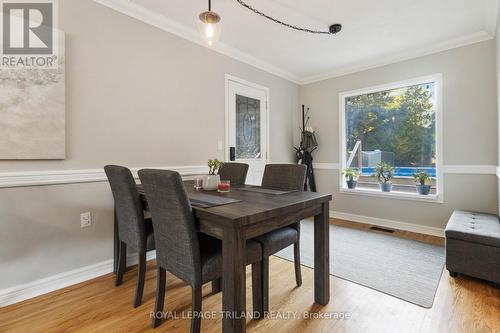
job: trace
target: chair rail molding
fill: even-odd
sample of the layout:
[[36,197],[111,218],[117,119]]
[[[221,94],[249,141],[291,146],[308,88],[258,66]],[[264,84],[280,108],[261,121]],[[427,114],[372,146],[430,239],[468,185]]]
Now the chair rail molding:
[[[15,172],[6,172],[0,173],[0,188],[20,187],[31,186],[66,184],[97,182],[103,182],[108,180],[103,169],[85,169],[81,170],[45,170],[37,171]],[[207,166],[174,166],[170,167],[164,166],[159,167],[139,167],[131,168],[133,175],[137,179],[137,171],[141,169],[148,168],[171,170],[179,172],[182,177],[186,179],[196,175],[205,174],[209,171]]]

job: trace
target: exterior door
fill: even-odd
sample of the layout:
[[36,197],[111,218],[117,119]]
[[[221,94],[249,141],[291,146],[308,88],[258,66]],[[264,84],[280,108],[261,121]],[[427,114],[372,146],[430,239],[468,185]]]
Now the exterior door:
[[264,168],[268,160],[268,89],[228,75],[226,78],[226,160],[249,164],[249,170],[246,183],[253,185],[261,185]]

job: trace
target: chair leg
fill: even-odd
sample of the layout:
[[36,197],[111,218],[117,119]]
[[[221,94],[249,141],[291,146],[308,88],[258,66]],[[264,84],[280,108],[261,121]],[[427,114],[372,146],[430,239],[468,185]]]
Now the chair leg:
[[155,328],[161,324],[163,316],[163,311],[165,294],[166,282],[166,272],[164,268],[158,266],[157,271],[157,278],[156,297],[154,309],[154,315],[152,321],[152,327]]
[[115,280],[115,286],[118,286],[122,284],[123,280],[123,275],[125,271],[126,267],[126,243],[122,242],[123,241],[118,241],[118,259],[116,275]]
[[201,286],[197,287],[193,287],[192,290],[192,311],[191,328],[190,332],[193,333],[200,333],[201,329],[201,321],[202,299],[202,290]]
[[262,295],[262,311],[263,315],[264,315],[269,312],[269,257],[264,257],[261,262],[261,273]]
[[216,294],[222,291],[222,280],[223,279],[219,278],[212,281],[212,293],[215,294]]
[[297,286],[301,286],[302,284],[301,265],[300,256],[300,248],[299,241],[297,241],[294,245],[294,258],[295,272],[296,282]]
[[133,306],[135,308],[141,305],[142,301],[144,287],[146,268],[146,252],[144,251],[140,251],[139,253],[138,274],[137,284],[136,288],[136,292]]

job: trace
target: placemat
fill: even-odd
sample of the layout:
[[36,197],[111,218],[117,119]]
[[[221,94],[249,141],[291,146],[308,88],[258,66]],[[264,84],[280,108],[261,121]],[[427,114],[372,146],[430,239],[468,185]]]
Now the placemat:
[[236,190],[254,192],[263,193],[267,194],[280,195],[289,193],[293,192],[297,192],[294,190],[277,190],[264,188],[258,187],[247,187],[249,186],[245,187],[235,188]]
[[208,208],[218,206],[241,202],[240,200],[219,196],[202,193],[188,193],[189,200],[193,206],[204,208]]

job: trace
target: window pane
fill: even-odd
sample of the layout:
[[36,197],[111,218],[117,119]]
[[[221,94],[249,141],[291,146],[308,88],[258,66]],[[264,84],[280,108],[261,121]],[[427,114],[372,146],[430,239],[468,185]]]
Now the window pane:
[[412,177],[416,170],[424,170],[433,178],[430,185],[435,185],[436,169],[436,146],[435,139],[436,125],[435,102],[435,82],[431,82],[423,84],[355,96],[346,98],[346,129],[347,167],[358,168],[362,173],[359,182],[361,186],[377,187],[377,179],[371,177],[374,173],[374,168],[379,162],[383,161],[395,167],[395,177],[393,181],[398,190],[415,192],[415,184]]
[[260,100],[242,96],[236,94],[236,159],[258,159],[261,157],[260,112]]

